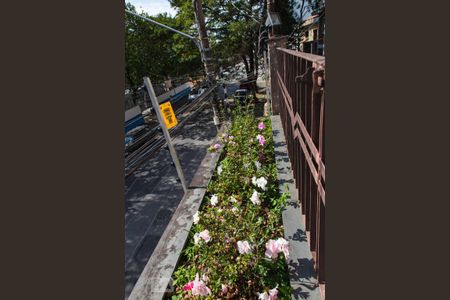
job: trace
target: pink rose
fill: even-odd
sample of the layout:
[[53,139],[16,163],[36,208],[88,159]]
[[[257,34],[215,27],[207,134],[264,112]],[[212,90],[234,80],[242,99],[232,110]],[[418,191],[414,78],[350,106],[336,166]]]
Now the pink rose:
[[223,295],[226,295],[228,293],[228,289],[227,285],[223,284],[222,283],[222,287],[221,290]]
[[192,295],[197,296],[207,296],[211,294],[211,290],[207,287],[204,281],[199,279],[198,272],[195,276],[195,280],[190,282],[182,288],[186,291],[192,291]]
[[279,238],[276,240],[269,240],[266,244],[266,249],[265,256],[269,258],[275,259],[277,258],[279,253],[282,251],[287,259],[289,256],[289,248],[288,250],[289,243],[283,238]]
[[189,291],[192,290],[192,289],[194,285],[193,281],[190,281],[190,282],[183,286],[183,290],[185,291]]
[[249,241],[238,241],[237,244],[239,253],[242,254],[246,254],[251,253],[251,248],[249,243],[247,242]]
[[278,257],[279,250],[279,246],[275,240],[269,240],[266,244],[266,250],[265,255],[266,257],[274,259]]
[[265,139],[263,135],[259,134],[258,134],[256,138],[257,138],[258,141],[261,146],[264,146],[265,142]]

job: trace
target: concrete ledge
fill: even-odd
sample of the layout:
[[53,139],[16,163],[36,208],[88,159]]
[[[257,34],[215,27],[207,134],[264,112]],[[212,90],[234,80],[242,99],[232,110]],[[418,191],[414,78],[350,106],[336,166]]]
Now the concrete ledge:
[[[212,153],[208,151],[196,172],[188,190],[183,197],[172,218],[166,228],[137,282],[127,300],[161,300],[166,292],[171,281],[172,274],[175,269],[193,223],[193,215],[199,208],[206,192],[206,188],[211,178],[220,157],[222,149],[220,151]],[[222,126],[218,136],[225,131],[226,126]],[[218,141],[217,137],[211,144],[213,144]]]
[[279,186],[280,192],[284,192],[288,186],[289,196],[286,202],[286,207],[282,213],[283,222],[285,235],[285,239],[289,241],[290,258],[288,260],[290,283],[294,291],[291,299],[296,299],[321,300],[320,291],[314,268],[313,260],[308,241],[304,224],[304,217],[301,212],[301,204],[297,196],[298,194],[292,172],[291,165],[288,155],[282,124],[279,115],[271,116],[273,136],[274,140],[276,165],[277,165]]

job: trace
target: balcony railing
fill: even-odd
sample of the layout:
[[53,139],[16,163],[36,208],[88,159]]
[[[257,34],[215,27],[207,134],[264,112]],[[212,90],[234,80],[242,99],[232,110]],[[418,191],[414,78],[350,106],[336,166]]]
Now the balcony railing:
[[272,95],[277,95],[273,101],[278,101],[280,116],[286,138],[286,142],[298,193],[298,197],[301,201],[310,249],[313,255],[318,280],[323,286],[325,282],[325,152],[324,107],[325,57],[282,48],[276,48],[275,57],[277,61],[277,68],[272,75]]

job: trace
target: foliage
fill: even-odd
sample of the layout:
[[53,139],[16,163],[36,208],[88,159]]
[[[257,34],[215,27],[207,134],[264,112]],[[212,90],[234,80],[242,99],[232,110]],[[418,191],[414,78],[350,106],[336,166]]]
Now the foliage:
[[[240,60],[244,63],[248,75],[254,75],[259,66],[258,58],[262,57],[262,50],[267,46],[267,29],[264,25],[267,15],[267,0],[202,0],[203,8],[206,19],[206,25],[214,58],[222,65],[229,65],[234,64]],[[201,70],[202,66],[199,51],[193,43],[184,37],[165,29],[149,23],[126,13],[125,18],[126,42],[126,79],[133,88],[141,85],[143,76],[150,76],[154,80],[162,80],[169,76],[175,77]],[[275,9],[280,15],[283,24],[277,30],[278,34],[290,35],[297,21],[294,16],[304,18],[303,12],[299,15],[298,11],[313,13],[323,8],[325,0],[276,0]],[[177,9],[177,14],[173,17],[166,14],[161,14],[151,17],[157,21],[194,36],[198,35],[196,28],[194,11],[191,0],[169,0],[170,4]],[[127,2],[126,9],[136,12],[135,7]],[[149,17],[144,12],[142,15]]]
[[[192,41],[180,35],[166,29],[150,23],[130,14],[125,13],[125,56],[126,68],[125,73],[126,79],[131,87],[135,88],[141,85],[143,76],[150,76],[153,81],[165,80],[168,76],[175,77],[193,72],[201,68],[201,63],[199,51]],[[154,20],[184,32],[191,30],[191,28],[186,29],[186,25],[180,18],[172,17],[167,14],[161,14],[151,17]],[[126,9],[136,12],[135,6],[127,2]],[[146,17],[150,17],[144,13],[140,14]]]
[[[202,2],[207,24],[206,24],[214,56],[224,64],[233,63],[238,59],[244,63],[248,75],[254,74],[258,67],[258,57],[262,57],[262,49],[267,41],[267,32],[264,24],[267,16],[267,0],[203,0]],[[278,0],[280,14],[283,19],[283,25],[281,29],[281,34],[287,33],[291,30],[294,23],[293,16],[293,4],[294,0]],[[192,10],[192,0],[170,0],[171,4],[179,9],[178,16],[189,20],[193,24],[195,19]]]
[[[281,212],[286,200],[285,194],[279,194],[270,119],[265,118],[259,126],[250,109],[238,107],[233,123],[227,134],[223,136],[222,144],[223,150],[220,164],[207,189],[207,193],[198,213],[198,220],[194,219],[194,224],[189,234],[187,244],[182,254],[181,261],[174,273],[174,284],[176,291],[171,299],[191,299],[193,292],[185,290],[194,279],[196,274],[208,276],[204,281],[212,293],[205,299],[255,299],[259,293],[277,288],[279,299],[290,299],[292,291],[289,282],[284,253],[272,259],[265,256],[266,244],[269,240],[283,237],[283,229],[281,219]],[[240,253],[237,241],[246,241],[251,248],[251,253]],[[206,242],[199,239],[198,234],[207,231],[211,240]],[[260,204],[253,203],[255,190],[259,193]],[[258,134],[266,139],[262,146],[257,139]],[[218,149],[218,145],[213,145],[210,150]],[[201,241],[196,244],[196,238]]]

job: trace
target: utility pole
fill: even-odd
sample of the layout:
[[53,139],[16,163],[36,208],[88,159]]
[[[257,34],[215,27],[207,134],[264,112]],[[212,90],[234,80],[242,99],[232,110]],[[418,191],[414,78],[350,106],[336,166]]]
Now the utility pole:
[[[207,34],[205,22],[205,18],[203,12],[202,4],[201,0],[193,0],[192,3],[193,3],[194,11],[198,29],[202,56],[202,61],[204,65],[206,76],[206,80],[209,86],[213,86],[216,82],[215,78],[216,74],[216,67],[212,58],[211,49],[209,43],[209,39]],[[214,115],[214,124],[219,127],[220,121],[217,115],[218,110],[217,105],[217,86],[213,92],[213,99],[211,103]]]
[[265,24],[270,26],[269,30],[268,49],[269,71],[269,97],[271,102],[272,110],[273,115],[280,115],[280,104],[282,95],[280,90],[278,86],[276,74],[279,69],[279,62],[277,59],[277,47],[285,47],[287,39],[285,36],[278,36],[278,27],[280,23],[275,23],[277,16],[277,12],[275,12],[275,0],[267,0],[267,10],[268,20],[271,20],[270,24]]
[[197,24],[203,59],[205,70],[207,76],[211,81],[215,81],[215,66],[212,59],[211,51],[209,43],[209,39],[207,34],[205,22],[205,18],[203,12],[201,0],[193,0],[193,5]]

